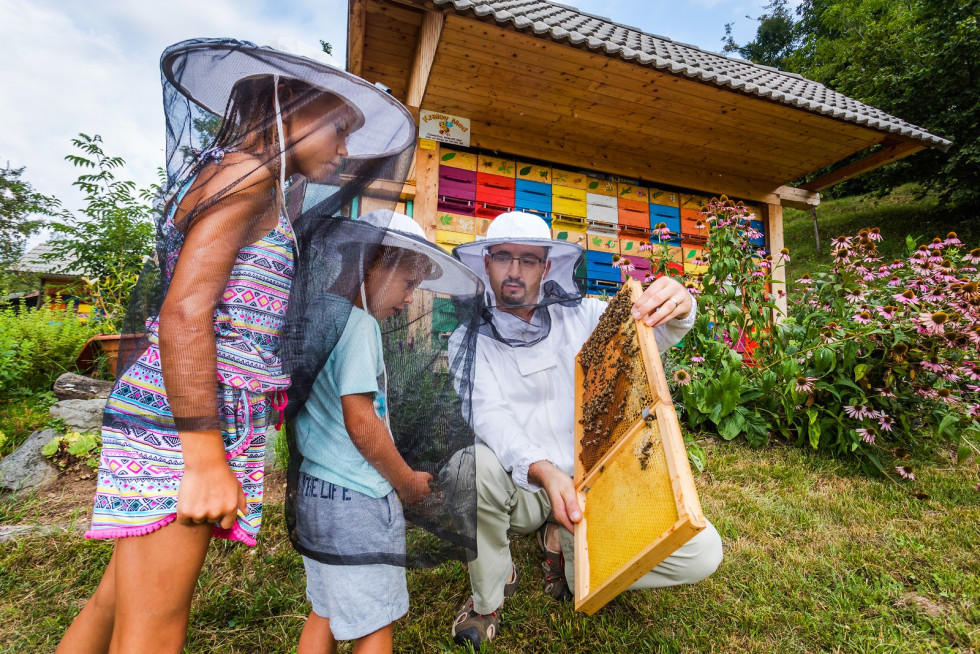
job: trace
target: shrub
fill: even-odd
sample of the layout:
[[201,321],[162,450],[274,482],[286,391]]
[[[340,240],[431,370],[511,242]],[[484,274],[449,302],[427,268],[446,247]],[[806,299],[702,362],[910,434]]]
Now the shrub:
[[77,462],[81,462],[93,469],[98,469],[101,440],[99,433],[81,433],[72,431],[62,435],[57,436],[43,446],[42,454],[63,469],[67,468]]
[[980,364],[976,363],[980,335],[978,277],[979,249],[964,255],[954,234],[923,247],[910,240],[908,257],[885,264],[877,256],[878,229],[864,230],[855,237],[840,237],[834,241],[836,264],[826,273],[798,281],[806,287],[784,321],[774,321],[774,303],[767,289],[773,269],[789,261],[788,250],[773,256],[751,246],[750,212],[724,198],[712,201],[703,213],[709,228],[705,272],[687,280],[692,292],[699,296],[699,317],[676,357],[674,379],[689,426],[716,432],[727,441],[741,436],[757,447],[778,435],[791,442],[858,459],[869,469],[908,478],[914,474],[903,461],[909,450],[924,452],[939,439],[965,438],[978,432]]
[[72,309],[56,309],[48,308],[16,310],[12,307],[0,308],[0,398],[7,397],[16,392],[28,392],[49,390],[57,377],[63,373],[74,369],[74,363],[84,344],[95,332],[95,326],[85,322],[80,322]]

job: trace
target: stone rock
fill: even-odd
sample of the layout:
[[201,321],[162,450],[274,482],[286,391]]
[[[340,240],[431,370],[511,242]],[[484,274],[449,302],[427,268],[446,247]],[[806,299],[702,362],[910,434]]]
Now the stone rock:
[[55,417],[63,419],[69,429],[81,432],[97,431],[101,428],[103,411],[106,403],[104,399],[92,399],[88,400],[76,399],[58,401],[50,409],[50,414]]
[[112,382],[98,380],[85,376],[72,373],[65,373],[56,380],[53,389],[55,396],[60,400],[78,399],[85,400],[100,398],[104,399],[108,397],[113,386]]
[[19,492],[23,490],[33,489],[54,478],[58,475],[58,469],[42,455],[41,450],[49,441],[59,435],[55,430],[49,429],[41,431],[35,431],[17,450],[0,461],[0,490]]

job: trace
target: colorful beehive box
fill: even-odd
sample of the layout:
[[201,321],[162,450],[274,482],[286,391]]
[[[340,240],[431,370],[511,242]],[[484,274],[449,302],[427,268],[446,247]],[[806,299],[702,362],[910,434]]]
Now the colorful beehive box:
[[651,203],[649,206],[650,210],[650,221],[651,229],[656,229],[658,225],[662,223],[671,231],[671,237],[667,241],[679,241],[681,237],[681,210],[677,207],[673,207]]
[[589,193],[611,197],[618,197],[618,184],[615,182],[595,174],[586,173],[587,181],[586,189]]
[[589,181],[585,173],[565,170],[557,168],[552,168],[551,175],[552,185],[567,187],[584,191],[588,190],[588,185]]
[[649,204],[649,198],[648,189],[638,184],[625,182],[618,183],[618,198],[621,200],[629,200]]
[[571,217],[563,216],[565,217],[555,217],[552,221],[551,225],[553,238],[579,244],[585,247],[586,245],[585,241],[588,225],[586,220],[581,218]]
[[618,200],[617,212],[619,225],[633,227],[643,229],[650,229],[650,222],[649,203],[645,201],[626,199],[621,196]]
[[624,255],[631,256],[640,257],[648,259],[652,256],[652,250],[649,231],[628,227],[621,227],[619,232],[620,248],[620,253]]
[[476,206],[476,172],[444,165],[440,165],[439,170],[438,201],[438,211],[468,215],[474,215]]
[[476,180],[477,184],[476,195],[476,215],[483,217],[490,218],[512,210],[515,204],[516,195],[514,179],[488,173],[478,172]]
[[474,153],[466,152],[446,147],[442,147],[440,153],[440,165],[447,166],[474,172],[477,170],[478,156]]
[[595,250],[591,250],[586,253],[587,271],[587,278],[591,281],[601,281],[612,282],[618,284],[621,279],[619,270],[613,266],[613,253]]
[[477,237],[481,238],[486,237],[487,231],[489,227],[493,220],[493,218],[476,217],[475,220],[475,228]]
[[691,238],[705,240],[709,232],[709,224],[704,214],[697,210],[681,208],[681,233],[685,239]]
[[555,184],[551,187],[552,191],[552,205],[551,210],[552,214],[585,218],[587,216],[586,205],[586,191],[582,189],[578,189]]
[[697,275],[701,275],[707,272],[708,268],[705,257],[705,249],[702,245],[692,244],[685,242],[683,246],[683,253],[684,259],[683,263],[684,273],[690,276]]
[[518,180],[522,180],[546,184],[550,185],[552,183],[551,170],[552,168],[518,161],[516,164],[516,176]]
[[645,257],[626,255],[622,255],[622,259],[626,261],[627,265],[621,265],[621,280],[625,282],[627,278],[633,278],[640,282],[645,282],[647,278],[651,273],[651,260]]
[[586,197],[586,213],[587,217],[590,221],[606,223],[610,225],[614,225],[618,224],[618,202],[615,196],[611,196],[595,193],[587,192]]
[[550,214],[552,205],[552,188],[550,184],[525,180],[518,178],[515,184],[515,209],[542,214]]
[[437,216],[436,225],[438,230],[442,230],[470,234],[476,234],[476,224],[477,218],[472,216],[457,214],[446,212],[439,212]]
[[586,248],[590,251],[606,252],[619,255],[620,251],[620,244],[617,230],[604,229],[596,226],[590,226],[587,232],[586,239]]
[[679,194],[675,192],[656,188],[649,188],[648,190],[649,200],[651,204],[679,208]]
[[476,236],[472,233],[466,233],[437,229],[435,235],[436,244],[447,252],[451,253],[456,246],[464,243],[473,242]]
[[679,197],[680,203],[680,207],[683,209],[700,210],[705,208],[710,200],[708,196],[681,193]]
[[478,155],[477,172],[487,174],[491,174],[511,178],[515,178],[516,168],[516,162],[510,159],[495,157],[482,154]]

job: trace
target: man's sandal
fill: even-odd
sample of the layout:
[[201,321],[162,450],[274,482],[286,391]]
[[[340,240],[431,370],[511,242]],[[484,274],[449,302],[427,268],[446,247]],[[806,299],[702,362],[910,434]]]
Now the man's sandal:
[[560,602],[574,600],[574,595],[568,587],[565,576],[565,564],[563,555],[560,546],[558,552],[547,549],[548,536],[552,529],[559,530],[559,524],[552,522],[546,522],[536,533],[537,542],[544,555],[544,560],[542,564],[543,574],[543,589],[545,593]]
[[[457,614],[452,629],[452,635],[455,642],[460,645],[472,644],[474,650],[479,651],[482,641],[490,641],[498,634],[502,606],[490,614],[485,615],[475,612],[473,598],[469,597],[464,603]],[[512,563],[512,570],[509,578],[504,587],[504,599],[510,598],[515,594],[518,587],[519,575],[516,565]]]

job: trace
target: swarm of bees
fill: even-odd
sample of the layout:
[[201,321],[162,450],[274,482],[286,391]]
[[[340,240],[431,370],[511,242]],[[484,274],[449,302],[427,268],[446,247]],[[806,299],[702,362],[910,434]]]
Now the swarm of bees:
[[613,444],[616,436],[638,420],[643,407],[649,406],[651,398],[644,371],[635,322],[630,313],[633,301],[629,288],[625,286],[610,302],[594,331],[578,355],[584,379],[582,417],[581,460],[587,472],[597,463]]

